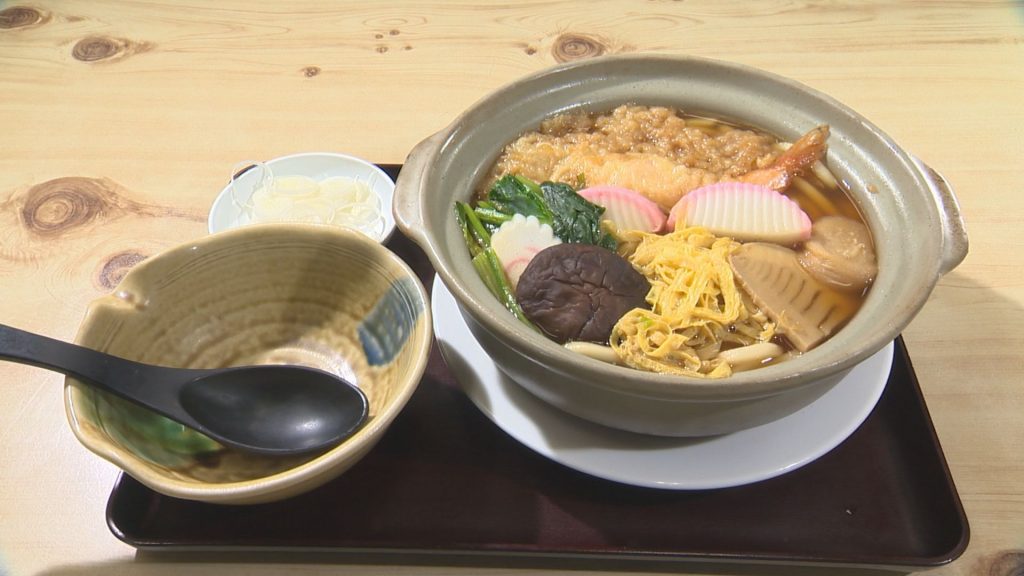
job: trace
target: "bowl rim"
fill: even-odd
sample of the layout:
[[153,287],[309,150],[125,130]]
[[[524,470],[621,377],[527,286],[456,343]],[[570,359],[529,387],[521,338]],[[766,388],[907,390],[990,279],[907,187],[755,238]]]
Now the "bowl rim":
[[[370,186],[371,191],[377,195],[381,202],[381,213],[384,220],[384,230],[380,239],[373,238],[381,244],[385,244],[393,236],[396,226],[392,211],[395,186],[395,180],[378,165],[363,158],[346,153],[325,151],[308,151],[289,154],[262,161],[268,166],[314,158],[319,158],[335,160],[344,164],[357,165],[371,172],[378,180],[379,184]],[[217,223],[223,213],[235,213],[237,209],[233,204],[231,193],[231,180],[216,195],[210,206],[207,219],[207,231],[212,234],[243,226],[249,226],[260,223],[250,223],[222,226]],[[252,163],[238,171],[233,177],[239,177],[255,165],[256,160],[242,160],[239,164]],[[338,228],[346,228],[342,226],[334,226]]]
[[247,503],[273,501],[279,492],[282,498],[302,492],[305,484],[312,488],[321,479],[327,479],[345,470],[336,471],[334,464],[371,449],[402,410],[418,387],[430,356],[433,339],[431,311],[426,289],[410,266],[396,254],[366,235],[342,227],[320,224],[278,223],[260,223],[233,228],[177,245],[141,262],[131,269],[112,291],[91,301],[74,340],[78,344],[91,325],[93,315],[105,307],[114,305],[115,295],[126,281],[130,283],[133,272],[159,265],[159,256],[175,257],[195,251],[197,247],[229,245],[239,237],[257,237],[263,239],[300,235],[312,241],[326,241],[343,238],[369,252],[377,259],[383,259],[400,271],[399,277],[411,278],[421,309],[416,324],[424,323],[419,340],[410,339],[405,346],[414,346],[411,368],[400,375],[401,386],[383,411],[340,444],[298,465],[264,477],[220,483],[199,483],[186,481],[155,472],[160,466],[137,455],[108,436],[95,436],[87,431],[80,420],[82,416],[78,408],[79,396],[89,394],[92,388],[71,377],[66,377],[64,383],[64,403],[66,417],[75,436],[86,448],[115,465],[155,491],[174,497],[220,503]]
[[[419,232],[402,228],[418,239],[434,263],[439,276],[456,297],[462,310],[478,325],[528,361],[542,364],[556,376],[575,378],[618,393],[677,401],[738,401],[767,396],[811,385],[822,379],[848,370],[895,338],[907,323],[890,322],[879,326],[870,339],[845,357],[810,366],[810,361],[799,362],[800,358],[752,371],[737,373],[725,379],[708,379],[646,372],[608,364],[573,353],[522,326],[509,314],[502,314],[493,303],[483,304],[482,299],[491,296],[472,279],[461,280],[451,261],[444,254],[444,231]],[[529,89],[546,95],[566,86],[583,85],[579,71],[588,69],[603,80],[600,67],[607,64],[625,67],[645,63],[682,67],[691,66],[712,68],[742,77],[749,82],[769,83],[781,90],[796,92],[845,121],[854,123],[875,141],[885,147],[906,177],[921,189],[928,189],[924,176],[909,155],[883,131],[861,115],[832,97],[790,78],[742,64],[700,57],[653,54],[607,56],[555,66],[521,78],[486,95],[456,117],[450,124],[421,143],[423,148],[412,153],[433,154],[432,162],[426,162],[416,186],[421,186],[443,169],[436,160],[447,151],[461,147],[460,137],[472,129],[473,119],[489,107],[493,108],[504,99]],[[905,311],[909,320],[925,303],[925,297]],[[549,109],[547,116],[563,111],[570,103],[559,101],[563,108]],[[413,176],[403,171],[398,180]],[[932,287],[940,274],[932,275]],[[868,298],[882,298],[869,292]],[[398,198],[396,211],[404,199]]]

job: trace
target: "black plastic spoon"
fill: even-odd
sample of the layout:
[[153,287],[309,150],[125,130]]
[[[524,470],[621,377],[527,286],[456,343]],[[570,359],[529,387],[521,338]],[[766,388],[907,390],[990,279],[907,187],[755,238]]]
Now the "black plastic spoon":
[[325,371],[293,365],[265,365],[211,369],[181,369],[143,364],[0,324],[0,359],[55,370],[136,403],[198,431],[227,446],[260,454],[287,455],[313,452],[336,445],[359,428],[367,416],[368,402],[362,391],[347,381]]

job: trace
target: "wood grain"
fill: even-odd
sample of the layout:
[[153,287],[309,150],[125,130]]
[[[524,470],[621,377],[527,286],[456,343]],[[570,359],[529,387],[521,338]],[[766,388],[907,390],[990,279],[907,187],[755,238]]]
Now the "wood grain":
[[[736,3],[656,0],[580,2],[528,0],[503,4],[465,1],[351,2],[26,0],[0,3],[0,321],[70,340],[90,300],[112,289],[125,269],[164,248],[205,234],[205,213],[237,162],[303,151],[337,150],[381,162],[400,162],[417,142],[444,126],[483,95],[509,81],[560,62],[606,54],[648,52],[712,57],[755,66],[796,79],[854,108],[953,182],[967,220],[972,252],[958,269],[945,277],[904,335],[972,526],[972,542],[964,557],[932,575],[999,575],[1024,574],[1024,397],[1020,390],[1024,328],[1024,246],[1020,165],[1024,143],[1024,9],[1018,1],[850,1],[772,0]],[[134,554],[103,528],[103,507],[116,471],[77,445],[64,420],[59,376],[26,367],[1,364],[0,380],[0,574],[276,574],[285,569],[312,573],[505,573],[513,571],[394,566],[365,567],[223,563],[217,560],[167,564]],[[699,567],[703,574],[729,570]]]

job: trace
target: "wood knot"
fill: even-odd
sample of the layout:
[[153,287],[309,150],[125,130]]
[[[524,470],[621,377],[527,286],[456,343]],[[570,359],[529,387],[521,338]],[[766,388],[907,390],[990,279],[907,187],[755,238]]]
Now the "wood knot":
[[979,561],[982,565],[980,570],[976,571],[978,574],[986,576],[1024,576],[1024,550],[1005,550],[983,558]]
[[126,251],[111,256],[102,266],[97,276],[96,281],[101,288],[108,290],[114,289],[121,281],[130,269],[140,262],[146,259],[147,256],[135,251]]
[[48,237],[59,235],[70,229],[85,225],[99,218],[112,207],[108,199],[109,193],[95,180],[78,177],[66,177],[52,180],[33,186],[27,193],[21,211],[22,223],[27,230],[38,236]]
[[316,66],[307,66],[302,69],[302,73],[309,78],[315,77],[321,73],[321,68]]
[[35,8],[14,6],[0,11],[0,29],[11,29],[30,26],[44,22],[47,16]]
[[74,45],[72,52],[72,56],[76,59],[85,62],[89,62],[112,58],[122,51],[123,45],[115,39],[104,37],[89,37],[81,40]]
[[562,63],[577,60],[598,57],[604,54],[607,50],[605,44],[598,39],[579,34],[570,33],[566,33],[558,36],[555,40],[552,50],[552,54],[557,61]]
[[94,62],[104,60],[108,61],[120,59],[152,49],[152,44],[145,42],[138,42],[125,39],[99,36],[91,36],[79,40],[72,49],[72,57],[83,62]]

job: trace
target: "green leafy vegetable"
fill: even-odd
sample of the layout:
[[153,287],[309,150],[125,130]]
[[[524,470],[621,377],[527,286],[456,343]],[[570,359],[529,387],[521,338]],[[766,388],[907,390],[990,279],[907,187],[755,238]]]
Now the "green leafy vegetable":
[[468,204],[461,202],[456,202],[456,218],[465,241],[472,257],[476,256],[486,248],[490,246],[490,235],[475,216],[474,211]]
[[540,222],[551,225],[555,233],[563,242],[593,244],[612,250],[616,248],[615,240],[601,229],[600,223],[604,208],[590,202],[581,196],[568,184],[549,182],[538,184],[525,177],[516,175],[506,175],[498,180],[491,188],[485,201],[478,203],[475,212],[479,220],[487,225],[498,226],[516,213],[537,217]]
[[489,247],[473,258],[473,264],[479,274],[494,296],[519,320],[532,327],[533,325],[526,317],[518,303],[514,292],[508,281],[499,258],[492,247]]
[[471,255],[474,267],[489,291],[519,320],[532,327],[534,326],[526,317],[516,299],[514,291],[509,282],[499,258],[491,246],[491,239],[490,235],[472,207],[462,202],[456,202],[456,219]]
[[512,219],[512,215],[498,210],[492,207],[482,207],[478,206],[474,211],[478,218],[486,227],[487,224],[496,228],[505,222]]
[[553,215],[546,202],[541,187],[531,180],[521,176],[507,175],[497,180],[488,192],[487,200],[494,209],[509,215],[518,213],[527,216],[535,216],[543,223],[552,223]]
[[529,326],[534,326],[525,316],[516,299],[501,262],[491,245],[491,233],[516,214],[536,217],[540,222],[551,226],[556,236],[564,242],[593,244],[612,250],[616,248],[615,240],[601,229],[600,222],[605,209],[590,202],[578,194],[570,185],[551,182],[537,183],[523,176],[507,175],[495,182],[484,200],[478,202],[475,208],[464,202],[456,202],[456,218],[472,259],[473,266],[490,292],[516,317]]
[[616,248],[615,240],[601,229],[600,222],[605,209],[588,201],[577,193],[572,187],[563,183],[545,182],[540,185],[547,205],[555,216],[552,225],[555,235],[566,242],[592,244],[612,250]]

